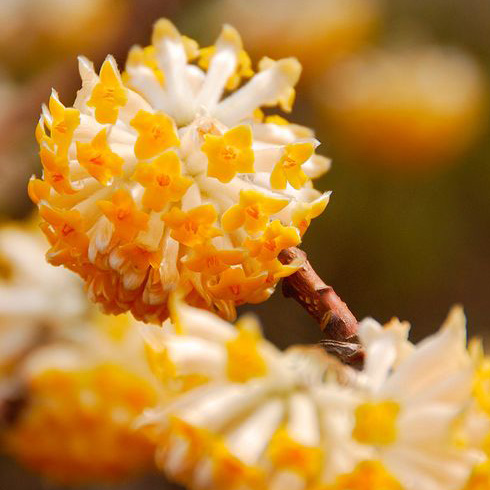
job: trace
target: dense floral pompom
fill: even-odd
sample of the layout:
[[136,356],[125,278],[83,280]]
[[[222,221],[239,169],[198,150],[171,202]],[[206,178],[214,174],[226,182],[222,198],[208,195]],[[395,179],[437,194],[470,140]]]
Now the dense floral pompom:
[[71,338],[39,348],[28,357],[16,379],[23,382],[27,389],[26,401],[15,421],[7,427],[2,435],[3,449],[21,463],[49,480],[65,484],[88,482],[109,482],[127,478],[138,472],[152,469],[155,447],[143,434],[135,430],[133,426],[136,419],[143,411],[156,403],[161,392],[145,360],[144,349],[133,320],[121,314],[121,317],[100,317],[75,331],[72,325]]
[[324,83],[319,84],[317,92],[317,106],[323,110],[348,151],[355,154],[363,164],[375,165],[398,170],[418,172],[448,165],[471,145],[479,134],[486,105],[487,93],[486,83],[481,69],[473,58],[463,51],[431,45],[409,45],[385,49],[367,50],[340,63],[329,72]]
[[156,22],[151,46],[132,48],[122,77],[113,58],[108,56],[97,75],[88,59],[80,58],[82,85],[73,107],[65,107],[54,91],[36,129],[44,171],[42,179],[32,178],[29,187],[30,196],[39,207],[43,229],[51,243],[48,260],[76,271],[85,281],[91,298],[104,306],[106,312],[117,313],[129,310],[140,320],[160,322],[168,317],[169,292],[179,288],[189,304],[215,311],[227,318],[235,317],[235,305],[260,302],[269,297],[279,279],[294,272],[299,264],[282,265],[276,257],[283,248],[298,245],[311,220],[324,211],[330,196],[314,190],[311,181],[328,169],[329,160],[314,153],[318,143],[310,129],[295,125],[277,115],[265,116],[260,107],[278,106],[287,112],[291,109],[301,68],[296,59],[261,59],[255,76],[237,31],[226,25],[214,46],[199,50],[196,42],[180,34],[167,19]]
[[146,413],[141,422],[158,446],[157,462],[167,475],[191,489],[348,490],[472,490],[487,488],[478,484],[488,480],[484,436],[490,432],[488,374],[488,362],[466,348],[465,321],[462,309],[455,308],[439,332],[416,345],[407,341],[408,325],[394,320],[384,327],[369,318],[361,323],[359,335],[366,352],[365,367],[359,372],[340,365],[316,348],[296,347],[281,352],[262,338],[257,322],[251,318],[239,320],[237,328],[207,312],[182,305],[176,308],[173,328],[143,327],[154,371],[174,394],[164,404]]

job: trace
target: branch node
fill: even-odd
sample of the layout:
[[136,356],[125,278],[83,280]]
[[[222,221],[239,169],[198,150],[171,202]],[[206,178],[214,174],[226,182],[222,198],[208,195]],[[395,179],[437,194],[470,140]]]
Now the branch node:
[[316,320],[326,337],[323,345],[326,350],[334,354],[347,364],[357,364],[362,362],[362,349],[359,345],[357,337],[358,322],[347,306],[336,293],[332,287],[328,285],[318,276],[308,260],[305,252],[295,247],[291,247],[282,251],[279,255],[279,260],[286,265],[296,260],[302,260],[303,264],[298,271],[283,280],[282,290],[285,297],[290,297],[294,299]]

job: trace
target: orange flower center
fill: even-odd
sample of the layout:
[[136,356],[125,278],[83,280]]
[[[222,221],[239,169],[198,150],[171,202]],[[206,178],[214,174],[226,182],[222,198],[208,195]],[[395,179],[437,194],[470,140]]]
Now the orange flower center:
[[57,123],[55,127],[55,128],[59,133],[63,133],[63,134],[67,132],[67,127],[64,121]]
[[297,162],[293,159],[288,156],[285,156],[283,162],[283,167],[288,169],[296,166],[297,164]]
[[274,239],[269,239],[264,242],[264,247],[269,250],[272,251],[274,251],[276,248],[276,244]]
[[130,214],[129,211],[121,209],[117,212],[116,216],[118,220],[123,220]]
[[198,225],[196,222],[192,221],[187,221],[184,225],[185,230],[194,234],[196,234],[198,230]]
[[165,187],[169,185],[171,181],[170,177],[168,175],[164,174],[159,174],[156,178],[156,180],[159,186]]
[[214,266],[217,266],[219,262],[217,256],[211,256],[207,258],[206,262],[208,267],[210,268]]
[[157,140],[163,137],[164,131],[159,125],[156,125],[151,128],[151,134],[153,139]]
[[222,149],[221,154],[222,158],[226,160],[235,160],[237,157],[238,153],[236,149],[234,147],[230,146],[226,146]]
[[104,161],[102,154],[100,154],[100,153],[96,155],[89,160],[92,164],[97,165],[103,165]]
[[258,206],[254,205],[247,207],[246,212],[250,217],[254,219],[258,219],[259,217],[259,210]]
[[115,89],[111,87],[105,87],[104,93],[102,97],[108,102],[112,102],[111,103],[115,101]]
[[66,223],[62,226],[61,232],[63,236],[67,236],[74,231],[74,228],[68,224]]

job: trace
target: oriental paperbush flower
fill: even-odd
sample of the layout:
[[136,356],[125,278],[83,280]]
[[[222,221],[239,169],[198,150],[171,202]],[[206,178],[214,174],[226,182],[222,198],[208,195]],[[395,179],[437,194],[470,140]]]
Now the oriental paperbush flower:
[[353,436],[356,441],[376,448],[376,457],[400,482],[402,488],[437,489],[460,489],[464,487],[472,467],[483,459],[482,451],[470,444],[462,445],[456,441],[457,427],[474,401],[472,389],[475,381],[477,364],[466,349],[465,319],[461,308],[454,308],[439,332],[411,348],[405,346],[404,353],[400,354],[400,332],[407,329],[396,323],[384,331],[376,324],[365,322],[360,328],[360,336],[367,349],[367,359],[365,371],[368,377],[368,400],[356,407]]
[[0,227],[0,380],[16,363],[41,337],[58,335],[73,323],[79,322],[90,308],[82,291],[82,284],[71,274],[66,271],[55,269],[47,264],[44,257],[47,244],[42,236],[33,225],[11,225]]
[[478,364],[466,351],[464,317],[460,309],[454,310],[439,333],[414,346],[407,341],[408,325],[393,321],[384,328],[372,320],[363,321],[359,334],[366,350],[366,366],[360,373],[341,366],[316,348],[294,347],[282,353],[262,338],[256,321],[251,318],[240,319],[236,328],[211,314],[185,305],[175,305],[174,328],[143,327],[151,365],[173,397],[144,416],[141,422],[158,446],[157,462],[168,476],[193,489],[208,489],[369,490],[475,490],[488,473],[480,464],[485,458],[476,434],[490,427],[490,418],[482,416],[477,429],[470,414],[476,401],[473,390]]
[[105,318],[99,317],[95,324],[90,322],[67,342],[59,342],[37,350],[26,360],[21,373],[28,390],[27,402],[15,423],[11,424],[4,435],[5,450],[29,468],[58,483],[69,484],[122,479],[152,467],[154,447],[142,434],[134,430],[133,423],[145,408],[151,407],[157,400],[159,391],[145,361],[143,346],[137,330],[128,316]]
[[381,50],[370,50],[346,60],[333,68],[317,91],[318,107],[321,107],[350,151],[362,156],[362,161],[391,168],[416,171],[448,164],[468,148],[478,134],[486,104],[486,87],[480,67],[468,54],[457,50],[433,46],[415,45]]
[[52,244],[47,256],[50,263],[67,267],[84,278],[91,298],[104,306],[106,312],[115,313],[131,310],[138,319],[159,322],[167,319],[169,292],[179,289],[190,304],[215,311],[227,318],[234,318],[236,305],[263,301],[271,294],[279,278],[292,274],[300,264],[281,265],[277,258],[280,250],[299,243],[311,220],[323,212],[330,196],[314,190],[311,181],[328,169],[328,160],[314,153],[318,143],[310,129],[292,124],[280,116],[264,116],[260,108],[277,106],[290,112],[301,67],[293,57],[276,61],[264,57],[255,76],[237,31],[226,25],[214,46],[199,50],[196,42],[181,35],[168,20],[160,20],[155,25],[151,46],[132,48],[122,77],[113,58],[108,56],[97,75],[90,61],[80,57],[81,87],[73,107],[65,107],[54,91],[36,130],[44,170],[43,179],[31,179],[29,194],[40,210],[43,229]]

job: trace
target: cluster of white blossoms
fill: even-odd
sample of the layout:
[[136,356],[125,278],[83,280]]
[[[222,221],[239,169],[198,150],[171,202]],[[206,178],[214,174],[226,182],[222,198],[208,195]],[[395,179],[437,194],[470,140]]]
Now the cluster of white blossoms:
[[46,241],[33,224],[21,225],[7,224],[0,227],[0,379],[14,368],[18,359],[43,338],[50,336],[56,336],[69,324],[80,321],[88,312],[89,306],[83,292],[81,282],[67,271],[53,268],[45,262]]
[[296,59],[261,59],[255,76],[237,31],[225,25],[215,45],[199,50],[196,42],[180,34],[167,19],[156,22],[151,46],[132,48],[122,77],[111,55],[104,62],[98,75],[87,58],[79,58],[82,86],[72,107],[65,107],[54,91],[36,129],[44,178],[30,180],[29,195],[39,207],[43,230],[52,244],[47,256],[53,265],[63,265],[78,273],[86,282],[91,299],[103,305],[108,314],[131,310],[136,318],[159,323],[167,318],[169,292],[179,288],[189,304],[215,311],[225,318],[234,319],[236,305],[261,302],[269,297],[280,278],[292,274],[300,264],[281,265],[278,256],[282,249],[298,245],[310,222],[324,210],[330,197],[315,190],[310,182],[328,169],[330,161],[314,153],[318,143],[310,129],[295,125],[278,115],[266,116],[260,108],[277,106],[290,112],[301,68]]
[[465,319],[461,308],[454,308],[440,331],[415,346],[407,340],[409,325],[395,320],[383,327],[370,318],[361,323],[359,335],[366,352],[364,369],[358,372],[335,364],[326,354],[316,348],[294,347],[282,353],[262,338],[258,324],[253,318],[242,318],[235,327],[207,312],[184,305],[176,304],[171,325],[143,327],[152,365],[172,395],[164,404],[146,413],[141,422],[157,445],[157,462],[169,477],[192,489],[387,490],[480,490],[490,477],[485,465],[484,436],[490,431],[489,404],[489,371],[476,347],[468,351],[466,346]]
[[144,347],[135,322],[129,315],[111,316],[94,315],[83,324],[70,323],[65,326],[64,338],[50,342],[32,351],[17,368],[15,381],[21,384],[25,400],[13,421],[7,424],[0,438],[3,451],[31,470],[58,484],[76,484],[122,480],[141,472],[148,471],[154,467],[155,445],[142,433],[134,430],[134,423],[144,410],[156,404],[162,392],[146,361]]

